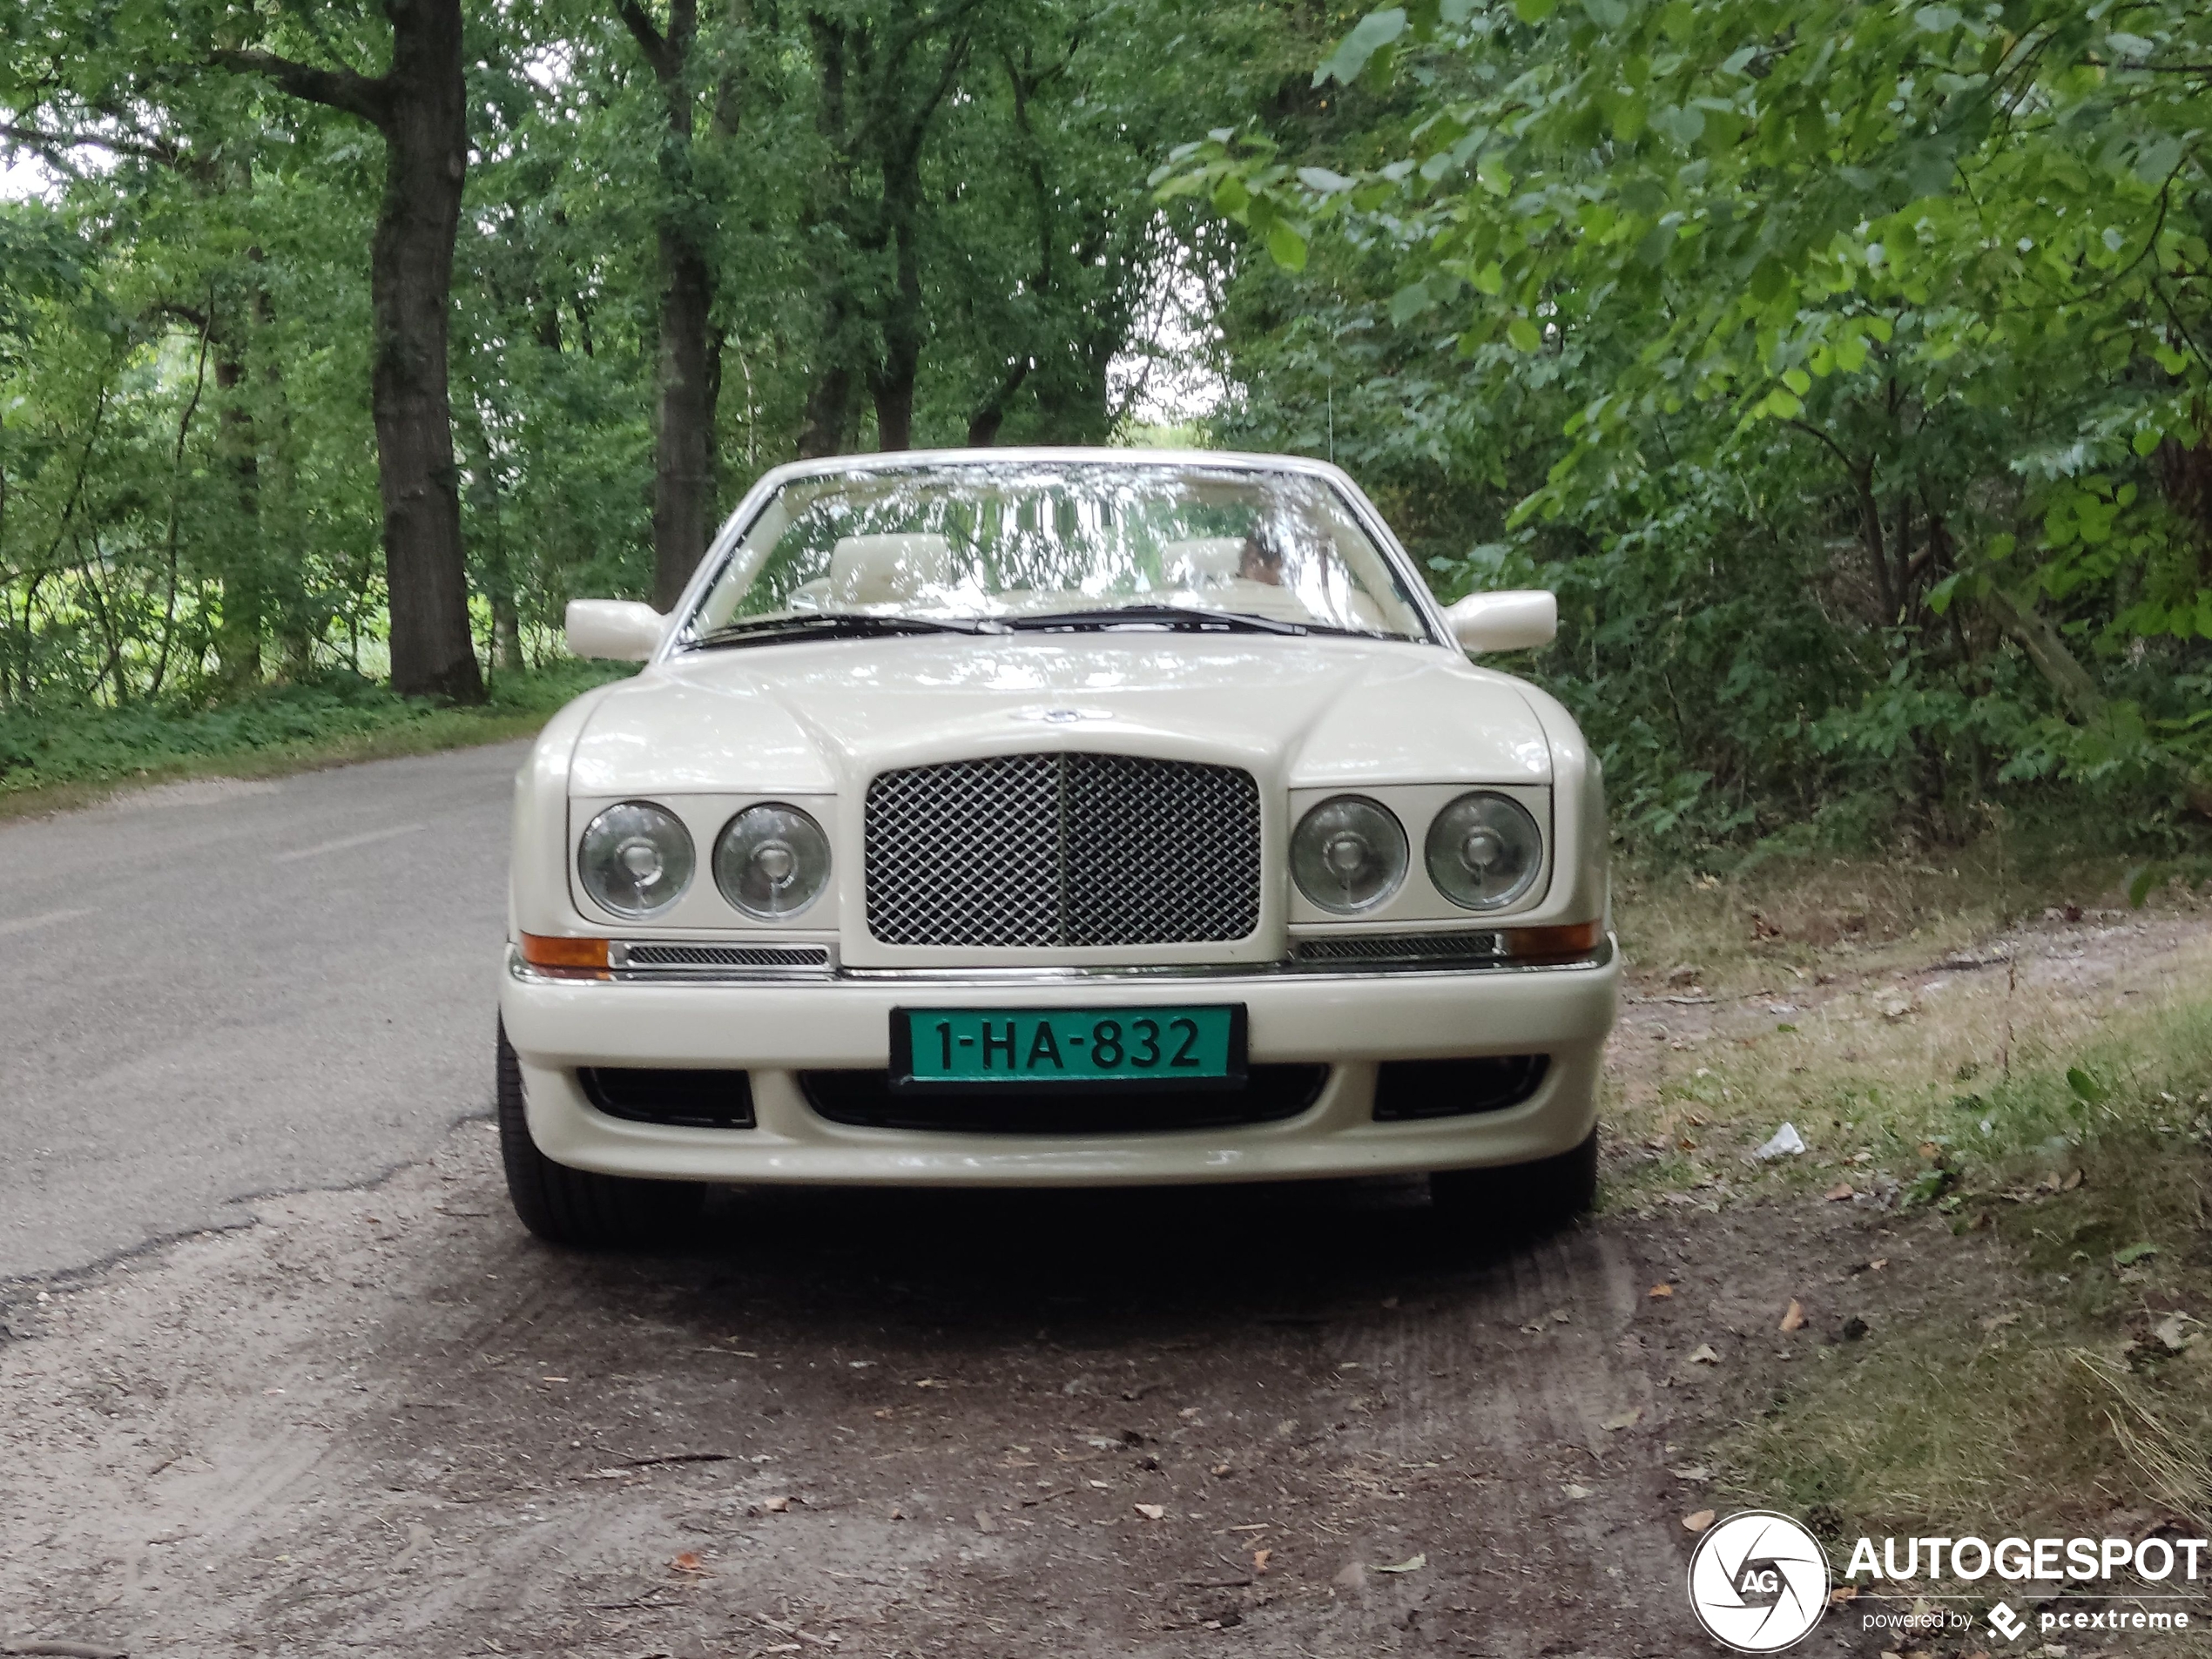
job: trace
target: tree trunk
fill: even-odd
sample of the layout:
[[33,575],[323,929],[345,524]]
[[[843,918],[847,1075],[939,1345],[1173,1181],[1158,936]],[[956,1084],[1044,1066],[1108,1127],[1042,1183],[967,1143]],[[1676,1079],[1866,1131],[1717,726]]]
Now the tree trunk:
[[1024,356],[1015,362],[998,384],[988,399],[971,415],[968,432],[968,443],[970,448],[989,447],[995,443],[1004,421],[1010,401],[1026,379],[1035,360]]
[[391,684],[401,693],[480,702],[485,692],[472,638],[448,390],[448,295],[468,152],[460,0],[386,0],[395,34],[384,194],[372,247],[373,344],[372,408],[378,437],[390,622]]
[[834,361],[815,375],[805,407],[798,450],[800,458],[817,458],[843,453],[849,437],[854,375],[848,365]]
[[462,20],[459,0],[383,0],[393,32],[392,64],[379,78],[303,64],[260,51],[216,50],[209,61],[220,67],[266,76],[287,93],[353,114],[376,126],[386,140],[385,188],[372,245],[372,410],[377,441],[388,597],[391,685],[400,693],[481,702],[485,690],[471,635],[448,388],[448,303],[467,156],[467,105],[462,67]]
[[655,571],[652,604],[664,612],[674,608],[707,545],[711,531],[713,431],[711,376],[713,273],[701,233],[706,205],[700,200],[692,176],[693,96],[688,79],[689,62],[697,37],[697,0],[671,0],[668,30],[663,35],[636,0],[621,0],[620,13],[653,70],[663,95],[667,130],[660,149],[662,192],[657,242],[661,279],[654,513]]
[[215,640],[219,681],[225,692],[236,693],[260,684],[266,603],[260,562],[259,460],[253,416],[241,400],[247,374],[235,340],[219,338],[214,379],[223,400],[218,427],[218,450],[232,476],[236,518],[230,533],[219,537],[213,562],[222,596]]
[[917,133],[916,146],[886,170],[885,204],[894,260],[894,281],[883,316],[883,357],[870,385],[878,417],[878,448],[887,451],[911,448],[914,394],[922,346],[924,303],[919,263],[917,217],[921,188]]
[[705,550],[710,534],[712,437],[710,372],[711,276],[705,259],[687,238],[664,228],[659,239],[664,282],[661,303],[658,414],[654,516],[655,566],[653,604],[664,612],[673,608]]

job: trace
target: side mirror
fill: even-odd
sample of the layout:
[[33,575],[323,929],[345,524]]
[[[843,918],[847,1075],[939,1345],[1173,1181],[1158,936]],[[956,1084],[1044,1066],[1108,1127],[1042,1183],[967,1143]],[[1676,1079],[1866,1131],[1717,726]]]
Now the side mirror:
[[639,602],[598,600],[572,600],[566,608],[566,646],[575,657],[641,662],[649,659],[661,640],[667,618],[649,605]]
[[1487,652],[1533,648],[1550,643],[1557,633],[1557,601],[1554,593],[1543,590],[1509,590],[1471,594],[1447,608],[1445,616],[1454,635],[1466,651]]

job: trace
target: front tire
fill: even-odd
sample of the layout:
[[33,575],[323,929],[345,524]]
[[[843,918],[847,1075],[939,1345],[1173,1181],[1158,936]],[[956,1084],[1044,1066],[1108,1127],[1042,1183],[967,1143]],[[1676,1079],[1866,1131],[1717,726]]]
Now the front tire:
[[584,1248],[620,1248],[668,1242],[697,1217],[705,1192],[700,1184],[619,1177],[576,1170],[552,1161],[539,1150],[529,1131],[518,1058],[506,1036],[502,1020],[498,1028],[496,1057],[497,1124],[507,1185],[516,1216],[529,1231],[550,1244]]
[[1527,1163],[1431,1173],[1432,1204],[1440,1218],[1455,1230],[1501,1237],[1543,1235],[1559,1230],[1594,1207],[1597,1188],[1598,1132],[1595,1128],[1582,1143],[1567,1152]]

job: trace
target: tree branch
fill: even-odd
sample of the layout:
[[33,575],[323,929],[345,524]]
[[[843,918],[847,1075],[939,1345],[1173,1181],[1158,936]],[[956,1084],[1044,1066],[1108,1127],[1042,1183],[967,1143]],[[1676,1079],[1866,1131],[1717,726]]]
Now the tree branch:
[[259,51],[223,49],[213,52],[209,61],[214,67],[266,78],[288,95],[356,116],[383,130],[392,121],[392,98],[388,78],[370,78],[348,70],[326,70]]
[[2006,634],[2013,639],[2044,679],[2084,724],[2094,724],[2104,712],[2105,700],[2091,676],[2069,649],[2059,630],[2036,609],[2032,597],[2016,598],[1993,582],[1981,601]]
[[178,158],[175,149],[90,132],[53,133],[0,121],[0,139],[43,151],[54,152],[88,147],[172,165]]
[[664,83],[681,75],[683,65],[671,51],[670,38],[664,37],[637,0],[617,0],[617,13],[639,46],[658,79]]

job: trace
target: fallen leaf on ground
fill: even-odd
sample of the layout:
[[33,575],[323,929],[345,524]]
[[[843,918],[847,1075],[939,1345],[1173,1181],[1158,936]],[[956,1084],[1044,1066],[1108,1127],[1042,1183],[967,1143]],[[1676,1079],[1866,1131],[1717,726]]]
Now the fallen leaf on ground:
[[1616,1432],[1633,1428],[1642,1420],[1642,1408],[1632,1408],[1603,1422],[1602,1427],[1608,1432]]
[[1792,1298],[1780,1320],[1778,1329],[1784,1332],[1791,1332],[1802,1328],[1805,1322],[1806,1317],[1799,1301]]
[[1136,1513],[1150,1520],[1157,1521],[1163,1519],[1165,1512],[1163,1506],[1153,1504],[1139,1503],[1133,1506]]
[[1824,1193],[1824,1200],[1832,1202],[1847,1201],[1855,1197],[1855,1190],[1848,1181],[1840,1181]]
[[1857,1598],[1860,1588],[1855,1585],[1843,1585],[1836,1588],[1831,1594],[1830,1600],[1831,1605],[1841,1605]]
[[1884,1271],[1889,1264],[1889,1258],[1878,1258],[1871,1259],[1867,1264],[1870,1271]]
[[1268,1570],[1268,1565],[1273,1553],[1270,1548],[1258,1548],[1252,1552],[1253,1565],[1255,1575],[1264,1575]]
[[1567,1323],[1570,1321],[1570,1315],[1566,1309],[1554,1309],[1548,1317],[1554,1323]]
[[763,1500],[759,1507],[764,1513],[787,1513],[792,1501],[788,1495],[778,1495]]
[[1576,1484],[1570,1483],[1563,1486],[1561,1489],[1564,1495],[1570,1500],[1582,1500],[1593,1495],[1593,1489]]
[[1716,1520],[1716,1512],[1710,1508],[1704,1508],[1691,1513],[1683,1517],[1682,1524],[1686,1530],[1694,1533],[1702,1533],[1710,1528]]
[[1662,1282],[1653,1285],[1648,1292],[1648,1296],[1652,1298],[1671,1298],[1674,1293],[1673,1285]]
[[1379,1566],[1375,1570],[1382,1573],[1397,1574],[1406,1574],[1419,1571],[1426,1567],[1427,1560],[1425,1553],[1417,1553],[1404,1561],[1392,1565]]
[[678,1554],[670,1563],[673,1569],[687,1573],[699,1573],[705,1570],[701,1557],[694,1551],[686,1551]]
[[2172,1352],[2182,1352],[2195,1339],[2195,1335],[2185,1327],[2197,1322],[2186,1314],[2177,1312],[2159,1322],[2151,1333],[2162,1347]]
[[949,1383],[942,1379],[933,1378],[926,1378],[914,1380],[913,1386],[918,1388],[942,1388],[950,1386]]
[[1702,1343],[1688,1355],[1688,1363],[1717,1365],[1720,1357],[1710,1345]]

